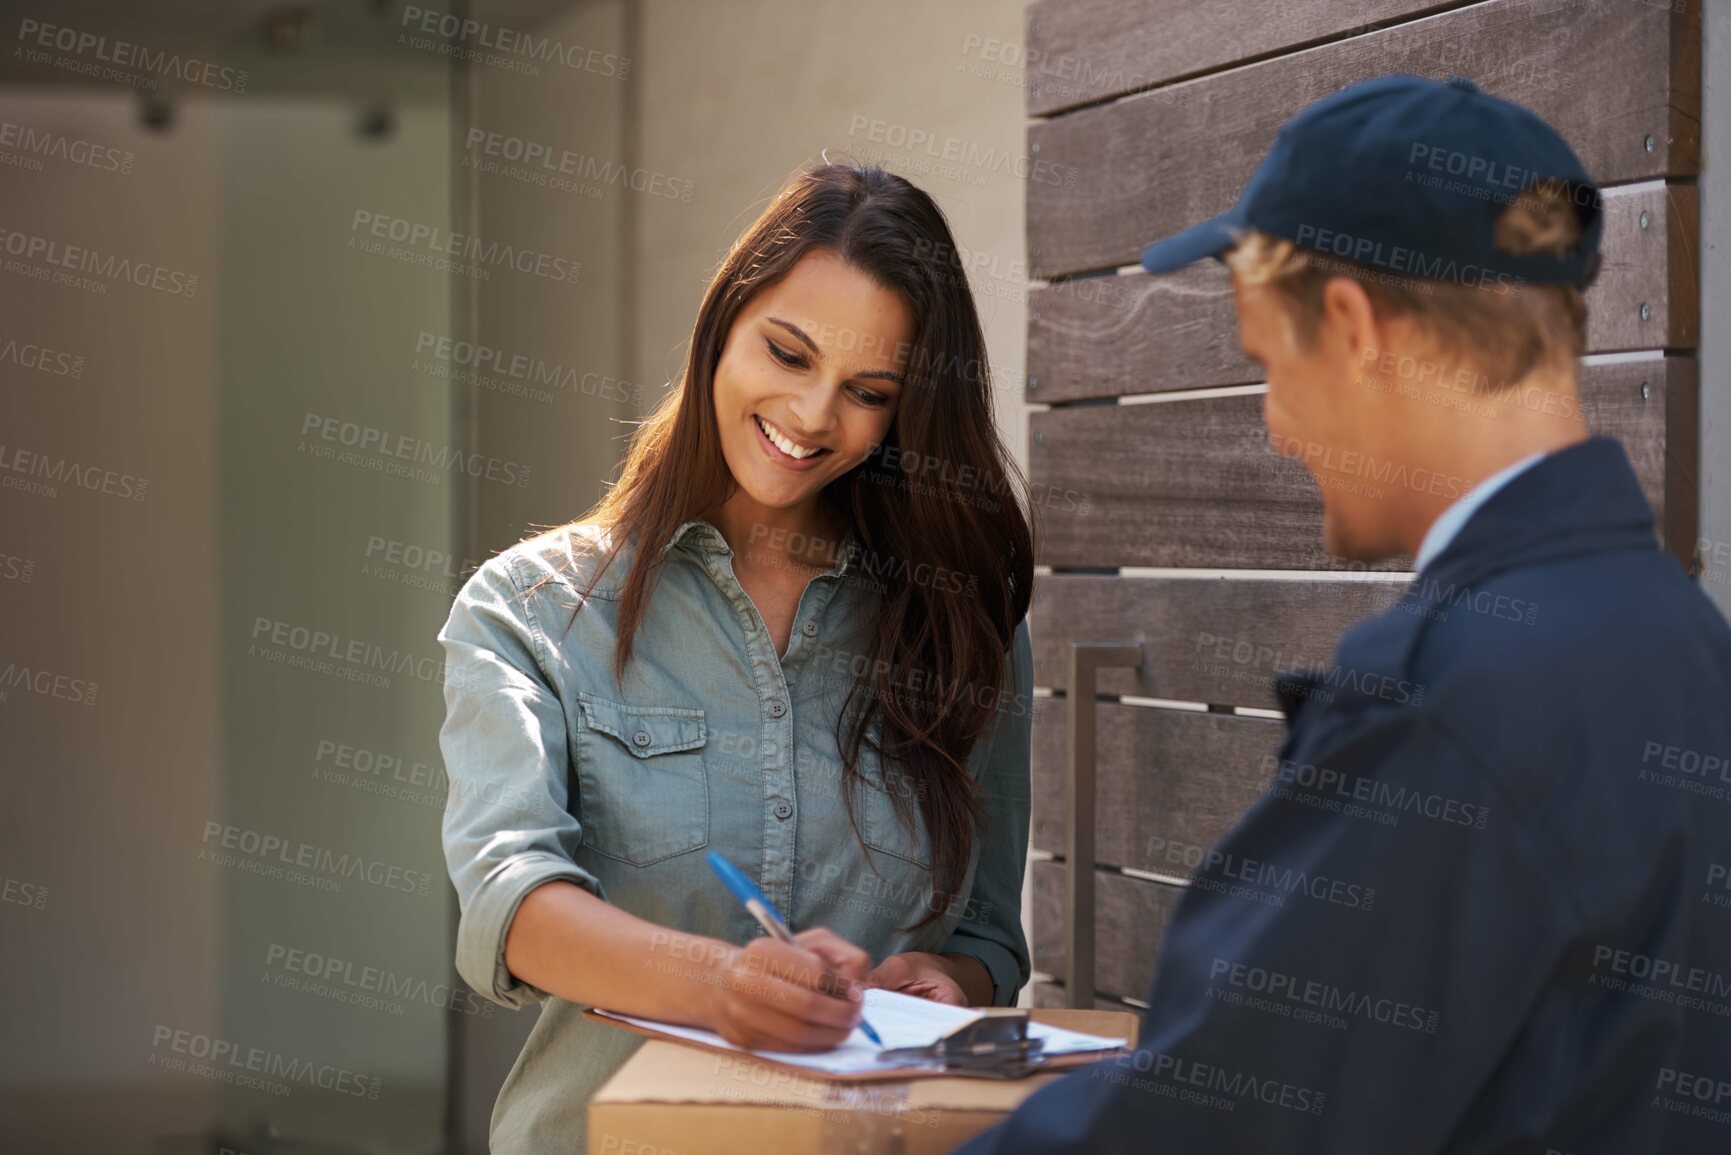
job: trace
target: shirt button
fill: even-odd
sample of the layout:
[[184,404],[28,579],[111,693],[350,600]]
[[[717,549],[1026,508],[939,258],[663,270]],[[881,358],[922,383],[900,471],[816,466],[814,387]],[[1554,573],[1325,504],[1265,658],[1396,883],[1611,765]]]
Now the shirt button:
[[647,731],[641,730],[635,732],[632,739],[635,745],[639,747],[644,747],[650,744],[651,737]]
[[777,818],[785,820],[791,816],[793,812],[793,806],[789,803],[785,801],[778,801],[773,808],[773,812]]
[[773,700],[769,706],[769,712],[772,717],[779,718],[785,715],[787,707],[783,701],[779,700]]
[[817,623],[813,621],[807,621],[802,627],[802,633],[806,636],[810,637],[816,635],[818,631]]

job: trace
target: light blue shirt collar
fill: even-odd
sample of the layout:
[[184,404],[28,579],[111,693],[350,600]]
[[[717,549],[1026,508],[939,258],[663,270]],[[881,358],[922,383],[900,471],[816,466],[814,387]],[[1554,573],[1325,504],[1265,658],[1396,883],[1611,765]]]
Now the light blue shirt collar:
[[1434,521],[1420,545],[1414,564],[1415,571],[1421,571],[1439,554],[1443,551],[1477,510],[1501,487],[1546,456],[1546,452],[1539,452],[1522,459],[1489,476],[1448,507]]
[[[689,537],[694,547],[702,551],[733,555],[733,550],[718,527],[704,518],[692,518],[679,525],[661,551],[664,555]],[[838,559],[828,574],[839,577],[848,576],[855,554],[859,549],[857,535],[850,522],[844,530],[844,536],[838,550]]]

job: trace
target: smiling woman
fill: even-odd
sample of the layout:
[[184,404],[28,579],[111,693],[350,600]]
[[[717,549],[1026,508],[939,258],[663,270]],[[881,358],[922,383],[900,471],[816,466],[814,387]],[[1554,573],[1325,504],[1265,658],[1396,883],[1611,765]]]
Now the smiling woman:
[[[762,493],[756,514],[793,504],[861,463],[885,438],[907,377],[903,371],[914,323],[905,301],[829,250],[814,250],[804,255],[782,280],[764,290],[736,319],[715,374],[715,405],[726,463],[735,479],[748,475],[755,484],[742,487],[749,493]],[[840,334],[826,317],[854,318],[854,325]]]
[[[506,1005],[547,1004],[494,1109],[492,1151],[581,1150],[587,1098],[631,1051],[635,1038],[579,1017],[583,1005],[712,1028],[737,1044],[788,1051],[834,1047],[856,1028],[862,982],[951,1003],[1013,1004],[1030,971],[1019,911],[1028,832],[1032,660],[1026,624],[1034,552],[1016,470],[995,429],[983,334],[947,222],[926,193],[878,168],[824,165],[799,173],[731,249],[702,299],[681,382],[635,433],[617,484],[592,511],[489,559],[459,594],[444,630],[448,716],[440,738],[452,784],[445,822],[446,859],[461,902],[457,967],[478,992]],[[794,945],[763,937],[708,874],[704,847],[737,862],[798,930]]]

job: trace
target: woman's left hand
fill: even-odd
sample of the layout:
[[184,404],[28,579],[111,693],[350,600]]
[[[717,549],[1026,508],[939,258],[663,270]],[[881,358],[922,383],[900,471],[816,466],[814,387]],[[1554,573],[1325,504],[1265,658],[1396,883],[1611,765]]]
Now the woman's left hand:
[[922,952],[908,952],[889,956],[865,977],[866,986],[888,989],[907,995],[958,1006],[969,1006],[969,1001],[963,989],[953,976],[950,963],[940,955]]

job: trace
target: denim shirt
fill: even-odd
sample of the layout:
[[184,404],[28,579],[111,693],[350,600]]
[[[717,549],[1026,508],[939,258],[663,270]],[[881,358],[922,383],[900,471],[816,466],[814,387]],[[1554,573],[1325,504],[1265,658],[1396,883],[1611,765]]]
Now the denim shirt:
[[[1013,681],[994,700],[997,714],[966,762],[987,816],[966,874],[955,895],[933,894],[931,842],[920,826],[914,786],[863,742],[858,763],[869,784],[854,796],[859,836],[848,820],[834,731],[848,688],[866,663],[880,594],[846,549],[834,568],[811,579],[801,597],[785,657],[778,657],[767,627],[733,572],[731,548],[715,525],[693,519],[674,532],[646,606],[622,685],[612,675],[620,588],[636,547],[629,542],[583,602],[580,595],[598,563],[592,554],[567,570],[580,529],[550,530],[489,558],[463,586],[438,637],[446,652],[446,717],[439,738],[450,781],[442,843],[461,909],[455,967],[477,993],[509,1007],[541,1001],[543,1011],[494,1104],[490,1138],[495,1155],[584,1150],[588,1099],[642,1041],[640,1036],[579,1017],[582,1009],[509,974],[502,957],[507,930],[521,899],[537,885],[563,878],[652,923],[742,944],[761,931],[706,865],[706,850],[719,850],[756,880],[795,930],[824,925],[880,960],[903,951],[958,952],[978,958],[992,978],[995,1004],[1011,1005],[1030,974],[1020,908],[1028,835],[1032,671],[1027,621],[1015,632]],[[935,907],[942,917],[914,932],[899,931]],[[891,793],[900,791],[915,819],[901,823]]]

